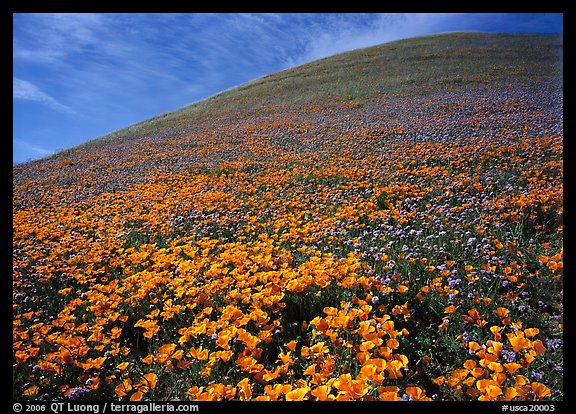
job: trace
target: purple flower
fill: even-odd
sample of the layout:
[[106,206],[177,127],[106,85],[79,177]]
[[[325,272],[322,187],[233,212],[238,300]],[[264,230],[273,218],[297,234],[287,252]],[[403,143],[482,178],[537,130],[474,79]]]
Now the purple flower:
[[89,389],[82,387],[77,387],[75,388],[74,388],[69,392],[68,397],[70,399],[74,399],[82,397],[85,394],[91,391]]
[[531,373],[531,377],[536,381],[541,381],[543,377],[543,373],[538,371],[535,371]]
[[563,372],[563,366],[561,365],[556,365],[554,368],[555,371],[558,372]]
[[516,354],[512,351],[506,350],[502,350],[500,353],[500,355],[503,361],[508,362],[512,362],[515,360],[515,356]]
[[561,347],[562,343],[562,340],[558,338],[556,339],[551,339],[547,340],[547,347],[551,349],[551,350],[555,350]]
[[461,279],[459,278],[457,279],[453,279],[449,280],[449,285],[452,289],[453,288],[461,283]]

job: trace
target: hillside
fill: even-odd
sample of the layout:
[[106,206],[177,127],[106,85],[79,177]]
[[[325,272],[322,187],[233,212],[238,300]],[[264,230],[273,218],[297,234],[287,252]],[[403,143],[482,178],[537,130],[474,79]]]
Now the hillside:
[[13,395],[15,399],[126,400],[476,400],[563,400],[563,137],[562,42],[558,36],[493,35],[456,33],[409,39],[342,54],[268,76],[170,114],[166,114],[45,159],[13,167]]
[[138,137],[187,122],[197,122],[210,117],[239,117],[243,114],[287,104],[304,104],[329,99],[348,100],[385,99],[399,94],[403,96],[424,96],[431,93],[449,91],[490,83],[494,85],[503,82],[517,82],[521,84],[555,81],[562,78],[562,40],[560,36],[469,33],[450,33],[402,40],[344,53],[263,77],[179,110],[147,120],[88,143],[88,146]]

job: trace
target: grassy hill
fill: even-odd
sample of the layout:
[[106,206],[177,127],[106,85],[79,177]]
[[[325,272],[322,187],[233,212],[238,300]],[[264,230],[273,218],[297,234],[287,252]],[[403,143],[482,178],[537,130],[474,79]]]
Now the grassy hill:
[[556,36],[463,34],[457,33],[409,39],[338,55],[262,78],[199,103],[147,121],[42,160],[13,167],[13,397],[17,400],[324,400],[563,401],[563,133],[562,40]]
[[556,35],[520,35],[473,33],[448,33],[402,40],[340,54],[265,76],[174,112],[163,114],[89,142],[87,146],[137,137],[187,122],[195,122],[214,117],[237,117],[244,113],[291,104],[302,104],[329,99],[363,100],[370,99],[385,99],[391,96],[425,96],[432,93],[451,91],[487,83],[516,82],[523,84],[556,81],[562,77],[562,38]]

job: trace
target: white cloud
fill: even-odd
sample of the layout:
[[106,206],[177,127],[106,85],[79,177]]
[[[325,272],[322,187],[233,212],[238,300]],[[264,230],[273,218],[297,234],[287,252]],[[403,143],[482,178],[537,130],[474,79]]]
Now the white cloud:
[[42,156],[50,155],[54,153],[55,151],[42,147],[39,146],[24,140],[19,139],[15,137],[13,137],[13,143],[19,147],[24,150],[33,152],[35,154]]
[[339,14],[329,15],[317,21],[304,21],[300,32],[296,34],[296,39],[303,44],[303,51],[299,54],[292,57],[291,64],[296,65],[306,63],[311,61],[351,50],[377,45],[383,43],[437,32],[447,20],[455,16],[449,14],[435,13],[400,13],[396,14]]
[[14,45],[13,50],[15,59],[47,64],[58,65],[62,64],[65,57],[71,54],[76,53],[94,44],[98,40],[94,32],[101,27],[101,16],[96,14],[82,13],[46,13],[38,14],[14,15],[14,25],[18,35],[13,38]]
[[44,104],[53,109],[70,114],[75,114],[76,112],[71,108],[59,102],[55,99],[38,88],[37,86],[30,82],[17,78],[13,78],[13,98],[15,99],[28,100],[38,102]]

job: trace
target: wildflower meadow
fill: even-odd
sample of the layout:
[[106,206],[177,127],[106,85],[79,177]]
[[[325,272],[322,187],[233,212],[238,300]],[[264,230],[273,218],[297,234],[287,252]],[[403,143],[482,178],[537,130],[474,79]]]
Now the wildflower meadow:
[[384,99],[324,99],[301,104],[274,105],[239,116],[219,116],[192,123],[183,121],[133,140],[120,141],[13,168],[13,398],[21,400],[318,400],[557,401],[563,399],[563,157],[562,90],[550,83],[493,86],[489,84],[421,97],[397,95]]

